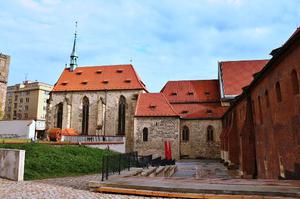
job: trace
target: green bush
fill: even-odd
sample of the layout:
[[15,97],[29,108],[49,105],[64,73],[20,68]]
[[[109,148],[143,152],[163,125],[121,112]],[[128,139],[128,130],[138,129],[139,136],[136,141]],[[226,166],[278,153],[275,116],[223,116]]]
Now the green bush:
[[19,149],[25,150],[25,172],[24,176],[25,180],[41,179],[55,177],[73,176],[80,175],[97,173],[101,173],[101,160],[104,154],[111,154],[116,153],[106,150],[104,150],[82,146],[72,146],[68,145],[62,146],[46,145],[48,144],[29,143],[31,144],[0,144],[0,148],[4,148]]

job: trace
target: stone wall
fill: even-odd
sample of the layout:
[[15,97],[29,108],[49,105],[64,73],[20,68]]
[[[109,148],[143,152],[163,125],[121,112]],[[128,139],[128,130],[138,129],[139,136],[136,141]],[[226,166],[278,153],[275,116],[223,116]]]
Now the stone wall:
[[7,84],[9,69],[10,57],[6,55],[4,55],[0,53],[0,120],[2,119],[4,115],[4,111],[6,96]]
[[[181,134],[180,143],[180,155],[184,157],[193,158],[220,158],[220,135],[222,128],[222,120],[180,120],[180,136]],[[207,127],[212,125],[213,129],[213,134],[214,142],[207,142]],[[182,141],[182,131],[184,126],[187,126],[189,129],[189,141]]]
[[[176,159],[180,159],[179,150],[179,127],[180,125],[179,118],[173,117],[136,117],[134,120],[134,150],[138,151],[139,155],[148,155],[152,154],[157,157],[161,156],[163,159],[165,155],[164,152],[164,141],[171,141],[172,157]],[[143,129],[148,127],[148,141],[144,142],[143,139]]]
[[125,123],[126,147],[126,151],[133,151],[133,122],[137,96],[143,90],[121,90],[119,91],[97,91],[75,92],[55,92],[51,93],[51,97],[48,104],[47,119],[47,129],[56,127],[57,119],[57,105],[62,102],[63,104],[63,117],[62,128],[73,128],[81,134],[82,128],[82,101],[85,96],[89,99],[89,124],[88,135],[118,135],[118,108],[119,100],[122,95],[126,98],[126,119]]

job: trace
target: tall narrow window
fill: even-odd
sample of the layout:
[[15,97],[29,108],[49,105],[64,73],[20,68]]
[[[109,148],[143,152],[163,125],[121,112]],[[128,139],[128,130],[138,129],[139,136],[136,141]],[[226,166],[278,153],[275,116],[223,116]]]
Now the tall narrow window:
[[63,103],[59,103],[57,106],[57,120],[56,127],[58,128],[62,128],[63,111]]
[[89,113],[89,100],[86,96],[83,98],[82,105],[82,135],[88,135]]
[[270,103],[268,91],[267,89],[265,92],[266,104],[266,106],[269,107],[270,105]]
[[184,126],[182,132],[182,140],[185,142],[189,141],[189,128],[186,126]]
[[277,102],[281,102],[282,100],[281,89],[279,81],[278,83],[277,81],[275,86],[276,92]]
[[214,140],[214,130],[212,126],[210,124],[207,128],[207,142],[213,142]]
[[263,120],[262,111],[261,104],[261,100],[260,96],[258,96],[258,100],[259,112],[260,123],[263,124]]
[[143,142],[147,142],[148,140],[148,128],[144,128],[143,131]]
[[293,93],[294,95],[299,94],[299,83],[297,73],[294,69],[291,73],[291,80],[293,91]]
[[118,115],[118,135],[125,135],[125,119],[126,111],[125,113],[126,107],[126,100],[124,96],[121,96],[119,100]]

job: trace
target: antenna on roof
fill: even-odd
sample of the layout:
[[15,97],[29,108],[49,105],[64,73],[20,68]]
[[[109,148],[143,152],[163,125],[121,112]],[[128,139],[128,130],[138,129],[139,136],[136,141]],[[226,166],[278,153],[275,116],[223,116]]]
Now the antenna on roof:
[[28,75],[28,73],[25,73],[25,81],[27,81]]
[[131,56],[129,61],[130,61],[131,64],[133,61],[132,57]]

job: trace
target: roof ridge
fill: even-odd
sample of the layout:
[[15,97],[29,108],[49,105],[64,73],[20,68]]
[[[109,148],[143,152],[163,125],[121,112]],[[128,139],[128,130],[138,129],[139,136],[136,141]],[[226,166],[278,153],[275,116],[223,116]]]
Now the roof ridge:
[[173,112],[174,113],[178,116],[180,115],[175,111],[173,107],[166,97],[164,93],[160,93],[163,97]]
[[234,62],[243,62],[258,61],[268,61],[271,59],[250,59],[252,60],[248,59],[250,60],[245,59],[243,60],[233,60],[223,61],[219,61],[219,63],[223,63]]
[[129,67],[133,65],[131,64],[115,64],[113,65],[96,65],[88,66],[90,65],[84,66],[80,66],[76,67],[76,69],[79,68],[89,68],[104,67],[111,67],[124,66],[128,66]]

